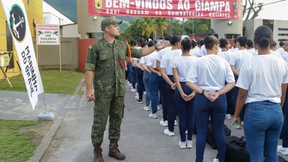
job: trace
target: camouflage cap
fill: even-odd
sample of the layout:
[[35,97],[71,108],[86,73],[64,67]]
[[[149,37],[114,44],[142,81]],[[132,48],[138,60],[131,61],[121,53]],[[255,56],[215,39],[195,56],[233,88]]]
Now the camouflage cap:
[[107,27],[112,24],[113,25],[118,24],[118,25],[122,23],[122,21],[118,21],[114,19],[110,18],[106,18],[102,20],[101,24],[101,28],[102,32],[105,28],[106,27]]

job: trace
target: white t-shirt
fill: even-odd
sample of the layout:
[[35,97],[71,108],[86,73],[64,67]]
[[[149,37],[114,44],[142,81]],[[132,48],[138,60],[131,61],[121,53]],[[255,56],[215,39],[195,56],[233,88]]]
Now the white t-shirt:
[[200,52],[199,55],[201,57],[207,55],[207,51],[205,47],[205,43],[204,45],[202,45],[199,52]]
[[246,50],[239,50],[235,51],[230,59],[229,63],[231,64],[229,65],[235,65],[235,69],[240,73],[241,68],[244,63],[248,60],[253,57],[253,54],[249,52]]
[[213,92],[217,91],[221,89],[225,86],[225,82],[230,83],[236,82],[235,81],[234,76],[228,62],[224,59],[213,54],[209,54],[209,55],[204,56],[197,59],[196,62],[191,64],[189,71],[187,75],[186,81],[197,84],[198,86],[206,91],[210,91]]
[[285,61],[279,57],[276,57],[271,54],[264,55],[259,55],[245,62],[241,70],[236,86],[243,89],[248,90],[248,95],[245,103],[257,102],[262,101],[268,100],[275,103],[280,103],[281,101],[280,97],[282,93],[281,88],[281,84],[288,83],[288,69],[287,65]]
[[284,57],[282,56],[286,53],[288,53],[281,47],[276,50],[276,51],[280,53],[282,57]]
[[167,52],[171,51],[172,47],[173,46],[169,46],[159,51],[156,57],[158,61],[161,61],[162,58]]
[[197,57],[193,56],[184,56],[180,55],[182,56],[177,56],[173,62],[172,68],[177,68],[178,72],[178,76],[179,82],[185,82],[186,80],[187,74],[190,68],[191,64],[196,61]]
[[282,57],[286,62],[288,65],[288,52],[284,52],[286,53],[283,53],[283,57]]
[[280,52],[278,51],[274,51],[270,50],[270,53],[281,58],[282,58],[282,56]]
[[159,52],[155,51],[150,54],[143,57],[141,57],[140,62],[140,64],[143,64],[147,66],[147,65],[149,58],[150,57],[154,55],[158,55],[156,54]]
[[181,49],[177,49],[179,50],[172,50],[168,52],[162,57],[161,61],[160,68],[165,68],[167,76],[168,75],[173,75],[172,66],[172,65],[174,61],[176,56],[178,56],[182,55],[182,53]]
[[228,62],[230,61],[230,56],[231,58],[233,54],[234,53],[230,52],[230,50],[226,51],[222,51],[217,54],[217,56],[218,56],[224,59]]
[[237,48],[232,47],[231,50],[231,52],[234,52],[239,50],[239,48],[235,47]]
[[156,67],[156,61],[157,61],[156,57],[158,52],[155,51],[151,54],[147,56],[149,56],[147,61],[146,66],[150,66],[155,69]]
[[258,52],[256,52],[255,48],[251,48],[253,49],[246,50],[253,54],[253,56],[259,55],[258,54]]
[[195,48],[190,50],[189,53],[191,56],[200,57],[200,52],[199,48],[197,49],[196,50],[196,46]]

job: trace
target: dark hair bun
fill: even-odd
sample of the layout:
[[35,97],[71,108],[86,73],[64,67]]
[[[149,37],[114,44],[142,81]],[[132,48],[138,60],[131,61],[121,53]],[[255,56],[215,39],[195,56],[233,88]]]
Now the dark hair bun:
[[270,40],[266,37],[261,37],[259,40],[259,44],[261,47],[265,47],[269,46],[270,42]]
[[223,38],[221,38],[220,41],[220,47],[223,48],[228,44],[229,44],[228,40]]
[[213,41],[211,37],[207,36],[207,38],[206,36],[204,40],[205,44],[208,43],[212,43],[212,41]]

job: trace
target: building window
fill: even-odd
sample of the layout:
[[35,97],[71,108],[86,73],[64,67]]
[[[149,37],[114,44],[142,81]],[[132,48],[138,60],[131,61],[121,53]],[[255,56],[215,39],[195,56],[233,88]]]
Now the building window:
[[228,39],[234,39],[240,36],[240,34],[225,34],[225,38]]
[[271,28],[272,32],[273,31],[274,25],[274,20],[267,20],[263,19],[263,25],[265,25]]
[[30,0],[27,0],[27,5],[30,6]]

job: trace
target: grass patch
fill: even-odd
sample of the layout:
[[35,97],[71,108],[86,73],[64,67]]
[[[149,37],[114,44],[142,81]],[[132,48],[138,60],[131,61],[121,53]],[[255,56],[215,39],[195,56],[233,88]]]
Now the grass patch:
[[37,121],[26,121],[4,120],[0,120],[0,162],[22,162],[29,160],[29,158],[33,155],[35,150],[36,150],[36,145],[30,142],[31,138],[27,135],[32,132],[29,131],[20,133],[16,130],[18,130],[23,127],[35,125],[39,124],[39,122]]
[[80,90],[77,94],[81,96],[85,93],[84,92]]
[[[41,76],[43,85],[44,87],[44,92],[47,93],[70,94],[73,94],[84,75],[84,73],[75,71],[64,71],[60,72],[59,70],[42,70],[44,71],[40,71]],[[21,74],[20,76],[9,78],[10,81],[13,87],[11,88],[8,83],[5,79],[0,80],[0,90],[15,91],[20,91],[25,92],[27,91],[24,82],[23,76]]]

